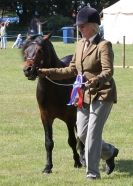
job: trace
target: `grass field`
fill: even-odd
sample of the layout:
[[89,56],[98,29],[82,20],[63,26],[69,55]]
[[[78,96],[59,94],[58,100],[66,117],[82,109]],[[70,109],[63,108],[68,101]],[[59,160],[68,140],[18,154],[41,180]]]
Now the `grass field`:
[[[28,81],[24,76],[22,70],[22,59],[20,50],[11,48],[12,43],[10,42],[7,50],[0,50],[0,186],[64,186],[133,186],[133,79],[133,69],[128,68],[124,69],[116,68],[114,76],[116,81],[118,92],[118,103],[114,105],[112,112],[105,126],[103,136],[106,141],[116,145],[120,150],[118,158],[116,160],[116,170],[109,176],[107,176],[104,171],[104,162],[101,161],[100,166],[102,179],[94,182],[88,182],[85,178],[85,168],[75,169],[73,166],[72,152],[67,143],[67,130],[65,124],[57,118],[54,123],[54,137],[55,145],[53,153],[53,165],[54,163],[53,173],[49,175],[42,174],[41,172],[44,167],[45,162],[44,139],[43,128],[40,120],[38,107],[35,96],[36,85],[37,81]],[[74,49],[74,44],[67,45],[60,42],[55,42],[54,45],[57,52],[58,56],[62,57],[68,54],[73,53]],[[122,45],[119,45],[114,46],[115,58],[115,64],[121,65],[121,57]],[[129,65],[133,65],[132,45],[126,47],[127,52],[126,59]]]

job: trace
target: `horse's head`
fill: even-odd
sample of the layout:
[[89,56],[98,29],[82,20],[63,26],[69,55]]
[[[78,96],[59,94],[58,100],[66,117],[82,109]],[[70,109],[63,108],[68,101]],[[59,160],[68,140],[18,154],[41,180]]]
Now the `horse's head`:
[[44,36],[33,36],[27,39],[23,47],[23,54],[25,63],[23,68],[24,74],[29,80],[35,80],[37,76],[37,72],[38,68],[43,68],[47,66],[44,66],[44,52],[47,57],[45,57],[47,61],[49,57],[48,49],[49,45],[47,44],[50,44],[49,40],[48,40],[51,35],[50,34],[43,37]]

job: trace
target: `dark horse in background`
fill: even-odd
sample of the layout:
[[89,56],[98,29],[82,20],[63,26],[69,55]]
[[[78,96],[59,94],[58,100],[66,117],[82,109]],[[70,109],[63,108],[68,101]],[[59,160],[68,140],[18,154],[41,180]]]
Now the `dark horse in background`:
[[[25,62],[23,70],[26,77],[30,80],[34,80],[38,77],[37,90],[36,93],[38,103],[45,134],[45,140],[46,156],[47,160],[43,172],[47,173],[51,173],[53,165],[52,158],[52,151],[54,146],[52,125],[55,118],[58,118],[62,120],[66,123],[68,130],[68,142],[73,151],[74,167],[81,167],[81,163],[79,155],[76,148],[77,144],[77,140],[75,136],[76,122],[76,108],[73,106],[67,106],[68,100],[69,102],[72,86],[60,86],[53,83],[48,80],[49,79],[39,77],[37,75],[37,68],[50,68],[63,67],[65,66],[63,62],[69,63],[72,57],[71,55],[66,57],[61,60],[58,58],[52,44],[49,39],[50,35],[44,37],[40,36],[32,36],[31,38],[27,39],[23,47],[23,54]],[[74,82],[74,79],[70,79],[68,80],[56,81],[56,83],[71,84]]]

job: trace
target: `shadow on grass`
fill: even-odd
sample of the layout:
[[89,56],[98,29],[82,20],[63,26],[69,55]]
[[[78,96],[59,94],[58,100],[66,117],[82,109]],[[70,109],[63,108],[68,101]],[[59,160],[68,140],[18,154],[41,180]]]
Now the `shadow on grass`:
[[[133,160],[115,160],[115,166],[116,164],[114,171],[115,175],[120,175],[118,176],[123,175],[124,176],[125,174],[125,177],[129,177],[133,176]],[[103,164],[102,169],[103,172],[105,172],[105,164]],[[105,177],[105,180],[107,178],[108,179],[112,179],[112,177],[107,177],[109,176]]]
[[119,160],[117,161],[116,162],[116,166],[118,169],[120,173],[124,173],[124,172],[128,174],[129,176],[133,176],[133,160]]

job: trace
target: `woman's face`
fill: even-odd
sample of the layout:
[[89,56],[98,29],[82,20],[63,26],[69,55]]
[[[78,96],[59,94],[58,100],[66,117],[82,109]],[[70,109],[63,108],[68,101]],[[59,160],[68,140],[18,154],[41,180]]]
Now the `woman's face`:
[[93,27],[92,23],[87,23],[77,26],[79,27],[79,31],[81,32],[83,38],[87,39],[87,40],[93,36],[94,35],[95,35],[94,27]]

